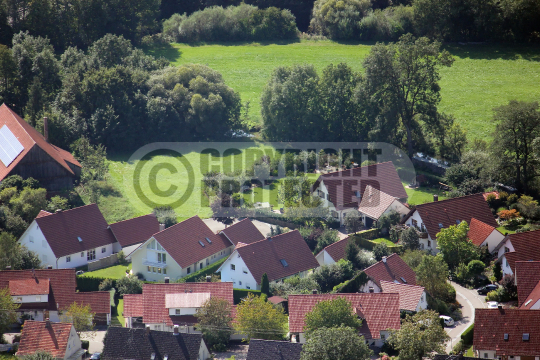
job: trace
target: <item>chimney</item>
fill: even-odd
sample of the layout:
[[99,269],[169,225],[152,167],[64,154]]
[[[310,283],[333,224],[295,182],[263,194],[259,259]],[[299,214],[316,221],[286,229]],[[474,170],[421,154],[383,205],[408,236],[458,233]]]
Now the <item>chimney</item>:
[[51,328],[51,323],[49,319],[50,318],[46,318],[45,323],[45,327],[47,328]]
[[63,212],[62,211],[62,209],[58,209],[54,212],[57,213]]
[[44,137],[47,142],[48,142],[49,138],[48,140],[48,119],[49,118],[45,117],[43,119],[43,125]]
[[165,224],[161,224],[160,222],[159,227],[159,231],[161,231],[165,230]]
[[382,258],[383,263],[386,263],[387,262],[387,258],[388,257],[384,256]]
[[313,289],[312,292],[312,294],[318,294],[318,290],[317,289]]
[[10,267],[9,265],[5,267],[5,270],[11,270],[11,265]]
[[436,202],[438,201],[438,196],[439,195],[435,194],[433,196],[433,201]]
[[212,277],[209,275],[207,275],[206,278],[206,282],[211,282]]
[[53,269],[52,265],[48,265],[47,268],[47,269],[51,270],[49,269]]
[[148,335],[150,334],[150,325],[146,325],[145,328],[145,334]]
[[170,282],[170,278],[169,277],[165,277],[164,279],[164,283],[168,284]]
[[173,335],[177,336],[178,334],[179,336],[179,327],[178,325],[174,325],[173,331]]

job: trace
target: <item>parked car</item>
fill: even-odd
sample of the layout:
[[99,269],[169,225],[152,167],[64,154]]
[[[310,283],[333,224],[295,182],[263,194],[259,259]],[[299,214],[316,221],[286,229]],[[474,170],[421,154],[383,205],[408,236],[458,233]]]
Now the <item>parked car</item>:
[[450,327],[454,325],[454,321],[451,317],[443,315],[438,316],[442,319],[443,319],[445,327]]
[[92,360],[98,360],[100,359],[100,355],[102,355],[98,352],[97,352],[93,354],[92,355],[90,358]]
[[491,309],[497,309],[498,307],[498,302],[494,301],[489,301],[488,303],[487,301],[488,308]]
[[84,271],[82,270],[78,270],[80,271],[76,271],[76,275],[80,275],[84,274]]
[[478,294],[485,295],[491,291],[496,290],[498,289],[498,285],[494,284],[490,284],[480,288],[477,290]]

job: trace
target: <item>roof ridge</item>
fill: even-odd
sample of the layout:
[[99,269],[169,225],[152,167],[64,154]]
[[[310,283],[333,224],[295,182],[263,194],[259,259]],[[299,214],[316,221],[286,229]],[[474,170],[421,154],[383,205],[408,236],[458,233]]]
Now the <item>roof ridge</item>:
[[[153,237],[157,234],[161,233],[165,231],[173,228],[178,226],[179,225],[183,224],[189,220],[193,219],[194,218],[201,218],[197,215],[195,215],[182,221],[166,228],[153,234],[152,237]],[[206,224],[206,223],[204,224],[208,227]],[[201,220],[202,222],[202,219]]]
[[468,197],[478,196],[482,196],[483,198],[483,193],[474,193],[476,194],[471,194],[453,198],[450,198],[442,200],[434,201],[422,204],[419,204],[415,206],[416,208],[425,206],[427,205],[438,204],[451,201]]
[[153,216],[158,217],[152,213],[148,214],[135,217],[128,219],[123,220],[115,222],[115,223],[110,224],[108,225],[113,225],[121,223],[135,219],[144,217],[149,216]]
[[95,205],[98,209],[101,214],[101,211],[96,203],[91,203],[89,204],[83,205],[78,207],[69,209],[63,210],[59,212],[54,212],[49,214],[53,215],[60,214],[68,212],[79,209],[89,207],[93,205]]
[[[375,266],[376,265],[377,265],[382,262],[382,261],[383,260],[379,261],[372,265],[368,267],[363,270],[365,273],[365,270],[370,269],[370,268]],[[398,256],[396,253],[394,253],[386,257],[387,260],[391,257],[395,255]]]
[[[8,106],[4,103],[3,102],[2,107],[6,107],[11,116],[14,118],[23,130],[25,132],[35,145],[37,144],[33,137],[29,134],[25,127],[22,125],[18,119],[19,116]],[[21,120],[22,120],[26,122],[25,120],[21,118]],[[29,125],[31,124],[26,123]]]
[[241,248],[245,248],[245,247],[253,245],[266,241],[268,241],[268,239],[271,239],[272,242],[275,238],[285,235],[290,234],[296,231],[296,232],[300,232],[296,229],[288,232],[272,236],[266,237],[263,239],[247,244],[246,243],[243,247],[242,245]]
[[401,283],[397,283],[385,280],[380,280],[381,283],[383,283],[383,282],[398,286],[406,286],[420,288],[425,289],[425,287],[418,285],[407,284]]

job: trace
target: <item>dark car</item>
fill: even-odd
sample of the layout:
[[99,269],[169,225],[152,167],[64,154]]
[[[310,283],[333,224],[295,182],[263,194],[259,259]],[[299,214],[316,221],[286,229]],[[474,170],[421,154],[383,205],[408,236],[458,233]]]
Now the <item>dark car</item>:
[[494,284],[490,284],[480,288],[477,290],[478,294],[485,295],[489,292],[498,289],[498,285]]

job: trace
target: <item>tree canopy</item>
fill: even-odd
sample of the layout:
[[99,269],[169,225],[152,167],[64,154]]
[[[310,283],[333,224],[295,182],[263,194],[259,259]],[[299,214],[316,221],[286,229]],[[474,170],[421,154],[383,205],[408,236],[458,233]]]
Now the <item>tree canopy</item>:
[[317,330],[323,328],[338,328],[342,326],[357,329],[361,327],[362,323],[354,312],[350,301],[349,301],[344,297],[338,297],[334,299],[321,301],[309,312],[305,316],[304,322],[305,322],[304,330],[308,336]]
[[358,330],[354,328],[340,326],[332,328],[321,328],[314,331],[308,337],[306,342],[303,346],[300,360],[368,360],[372,354],[365,341],[363,336],[358,336]]
[[208,347],[218,351],[224,348],[228,343],[231,335],[233,331],[232,326],[232,320],[231,313],[232,309],[231,305],[228,301],[214,297],[210,297],[197,311],[195,315],[197,319],[197,323],[196,327],[201,331]]
[[237,332],[246,336],[244,340],[248,341],[254,338],[258,339],[279,340],[283,339],[287,331],[287,315],[285,315],[282,308],[275,307],[264,299],[262,297],[254,296],[250,293],[246,298],[242,299],[241,303],[237,307],[237,316],[234,326]]

